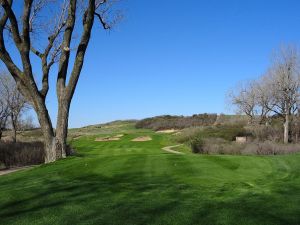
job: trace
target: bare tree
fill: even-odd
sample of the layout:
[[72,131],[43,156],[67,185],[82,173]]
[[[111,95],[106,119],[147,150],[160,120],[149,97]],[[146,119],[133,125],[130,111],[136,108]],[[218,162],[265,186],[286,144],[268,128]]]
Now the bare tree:
[[17,131],[19,128],[19,123],[22,112],[29,108],[29,105],[28,105],[26,100],[19,91],[16,86],[15,82],[12,78],[11,76],[1,74],[0,78],[1,94],[3,102],[5,102],[5,103],[8,108],[8,115],[10,119],[11,123],[13,141],[16,142],[17,135]]
[[288,143],[289,139],[290,125],[292,117],[297,113],[298,109],[299,98],[300,82],[300,63],[299,52],[297,48],[292,46],[285,46],[280,49],[275,55],[268,77],[266,80],[266,84],[269,91],[270,104],[269,105],[269,110],[283,118],[284,122],[284,143]]
[[248,119],[248,123],[251,124],[253,123],[256,115],[257,97],[255,90],[256,92],[256,86],[254,81],[250,81],[248,82],[240,83],[233,89],[229,91],[229,99],[231,103],[237,107],[237,111],[238,113],[247,115]]
[[[110,29],[120,17],[113,7],[115,1],[111,0],[66,0],[62,1],[48,0],[24,0],[22,13],[20,21],[16,10],[14,10],[13,4],[13,0],[0,0],[3,11],[0,21],[0,58],[3,62],[17,83],[18,88],[28,101],[30,101],[36,112],[43,132],[46,152],[45,161],[47,163],[66,156],[66,140],[68,128],[68,120],[71,101],[74,94],[84,61],[87,48],[90,42],[91,33],[94,26],[94,19],[100,22],[101,26],[105,29]],[[45,103],[49,87],[49,74],[54,62],[58,62],[56,89],[58,104],[57,122],[55,132]],[[7,48],[7,38],[5,38],[5,34],[11,35],[13,43],[17,49],[21,58],[22,64],[22,68],[18,67]],[[40,59],[41,65],[41,87],[39,88],[33,76],[33,69],[32,58],[35,56]],[[50,21],[43,17],[47,9],[51,14]],[[75,50],[74,61],[72,65],[70,59],[73,48]],[[73,38],[79,36],[77,40]],[[17,4],[21,4],[18,0]]]
[[271,104],[271,100],[272,98],[271,93],[268,87],[268,83],[266,82],[266,78],[268,74],[266,74],[256,81],[255,82],[254,90],[255,94],[256,110],[257,116],[259,119],[259,124],[261,125],[265,123],[267,125],[269,124],[269,120],[268,119],[270,115],[272,106],[269,104]]

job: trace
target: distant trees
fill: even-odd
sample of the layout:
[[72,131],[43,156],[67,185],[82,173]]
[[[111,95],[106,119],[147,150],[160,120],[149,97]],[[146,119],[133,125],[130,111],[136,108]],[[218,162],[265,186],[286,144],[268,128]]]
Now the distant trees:
[[272,64],[265,74],[255,81],[253,81],[244,86],[240,86],[231,91],[229,96],[232,104],[236,106],[239,112],[246,114],[249,118],[249,123],[253,123],[255,118],[259,118],[259,123],[266,121],[269,116],[273,116],[275,115],[282,118],[284,131],[283,137],[284,143],[288,143],[290,139],[291,125],[291,121],[298,116],[300,91],[300,57],[298,48],[291,46],[285,46],[276,51],[273,58]]
[[28,103],[22,95],[18,90],[16,85],[12,77],[6,74],[0,74],[0,105],[1,103],[0,110],[0,115],[1,131],[1,135],[2,133],[2,129],[6,127],[5,126],[8,120],[8,118],[11,123],[11,128],[13,132],[13,141],[16,142],[16,138],[17,130],[20,129],[21,125],[21,115],[24,110],[29,107]]

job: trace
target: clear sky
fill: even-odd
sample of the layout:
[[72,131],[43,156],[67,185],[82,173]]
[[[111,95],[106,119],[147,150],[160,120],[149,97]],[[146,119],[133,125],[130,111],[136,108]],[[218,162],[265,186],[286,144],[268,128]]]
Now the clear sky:
[[[265,71],[269,63],[271,52],[282,44],[289,43],[300,45],[300,0],[155,0],[123,0],[122,5],[125,17],[123,21],[112,31],[102,31],[100,26],[95,27],[88,50],[84,67],[72,103],[69,122],[69,127],[78,127],[89,124],[94,124],[119,119],[135,119],[164,114],[189,115],[197,113],[212,112],[219,113],[228,111],[225,102],[225,95],[228,89],[233,86],[239,81],[258,77]],[[55,123],[56,111],[56,100],[55,91],[53,88],[47,101],[52,119]]]

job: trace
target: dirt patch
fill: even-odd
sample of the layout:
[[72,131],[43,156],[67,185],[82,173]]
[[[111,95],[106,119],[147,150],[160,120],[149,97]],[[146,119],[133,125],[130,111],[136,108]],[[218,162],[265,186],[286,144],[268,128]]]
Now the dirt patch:
[[136,138],[131,140],[131,141],[136,142],[141,142],[150,141],[153,139],[149,136],[140,136],[142,137],[138,137]]
[[177,132],[179,130],[172,129],[168,129],[166,130],[160,130],[155,132],[158,133],[163,133],[168,134]]

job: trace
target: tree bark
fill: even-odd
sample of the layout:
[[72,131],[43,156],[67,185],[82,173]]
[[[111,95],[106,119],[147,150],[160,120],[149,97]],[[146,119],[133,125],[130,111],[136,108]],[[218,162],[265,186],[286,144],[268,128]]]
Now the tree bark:
[[13,133],[12,138],[14,139],[12,139],[15,144],[17,141],[17,131],[15,126],[13,123],[12,128],[12,135]]
[[56,159],[56,153],[54,150],[55,137],[50,117],[48,111],[46,107],[45,100],[40,98],[35,101],[34,102],[34,106],[35,110],[37,113],[38,119],[40,124],[44,139],[45,155],[45,163],[49,163],[55,161]]
[[15,119],[13,114],[11,114],[12,130],[13,136],[12,134],[13,142],[16,143],[17,139],[16,135],[17,137],[17,128]]
[[56,147],[55,152],[56,150],[56,159],[63,158],[65,158],[67,154],[67,145],[66,140],[67,142],[68,126],[68,122],[70,103],[71,101],[60,100],[59,104],[56,129],[56,134],[55,143]]
[[289,132],[290,122],[290,118],[289,114],[286,114],[285,116],[284,131],[284,142],[285,144],[289,143]]

